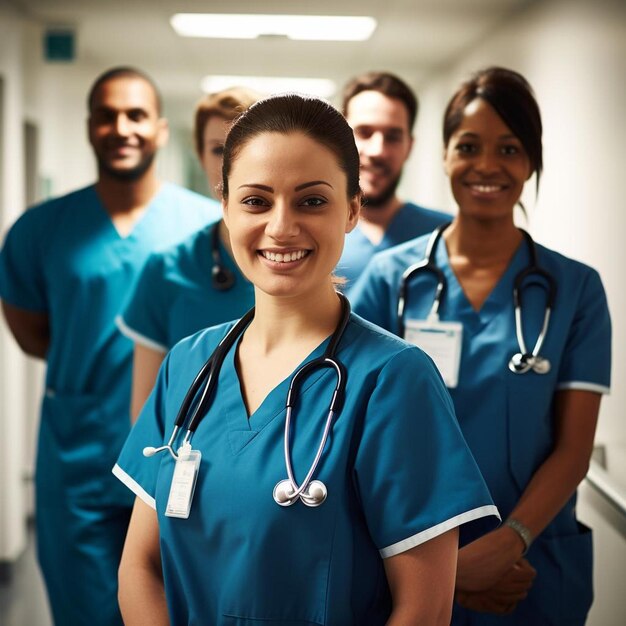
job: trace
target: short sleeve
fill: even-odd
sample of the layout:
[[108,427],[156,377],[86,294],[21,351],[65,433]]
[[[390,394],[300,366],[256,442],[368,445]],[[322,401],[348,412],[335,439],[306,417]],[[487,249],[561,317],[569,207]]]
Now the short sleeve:
[[147,457],[143,455],[143,449],[148,446],[158,447],[165,444],[165,401],[168,384],[168,370],[170,357],[168,353],[160,369],[155,386],[146,403],[137,421],[131,430],[113,469],[113,474],[137,496],[152,508],[156,508],[155,499],[157,480],[162,455]]
[[164,262],[162,256],[158,254],[153,254],[146,263],[141,273],[127,305],[121,317],[116,321],[121,332],[135,342],[146,347],[165,353],[169,348],[169,341],[167,329],[167,314],[169,310],[164,278]]
[[40,215],[39,209],[34,208],[28,211],[20,217],[8,232],[0,254],[0,297],[9,304],[30,311],[44,313],[48,311],[48,305],[41,247],[42,242],[40,237],[37,219]]
[[471,534],[473,538],[496,527],[499,517],[482,476],[466,444],[455,417],[452,402],[443,382],[429,358],[417,348],[407,348],[398,354],[383,368],[369,402],[355,459],[355,482],[370,533],[383,558],[401,553],[461,525],[474,525]]
[[396,332],[395,320],[391,319],[390,310],[390,303],[396,302],[396,298],[392,292],[392,287],[385,277],[380,261],[375,256],[350,291],[350,301],[354,312],[369,321],[391,332]]
[[590,270],[586,276],[578,307],[572,323],[561,362],[557,384],[557,389],[577,389],[608,393],[610,388],[611,342],[611,324],[606,295],[599,274],[594,270]]

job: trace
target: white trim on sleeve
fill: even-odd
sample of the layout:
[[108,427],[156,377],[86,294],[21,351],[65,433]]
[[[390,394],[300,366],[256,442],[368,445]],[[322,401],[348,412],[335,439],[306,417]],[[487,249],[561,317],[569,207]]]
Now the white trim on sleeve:
[[379,550],[379,552],[382,558],[388,558],[404,552],[465,523],[484,517],[494,515],[501,520],[497,507],[494,505],[485,505],[458,515],[405,539]]
[[127,325],[121,314],[115,317],[115,324],[121,333],[136,343],[148,348],[165,354],[169,351],[168,347],[163,345],[136,331]]
[[594,392],[602,394],[610,394],[610,387],[604,385],[582,381],[565,381],[557,384],[556,389],[559,390],[565,390],[569,389],[576,390],[581,390]]
[[127,487],[138,497],[156,511],[156,504],[155,499],[151,496],[130,476],[116,463],[111,472]]

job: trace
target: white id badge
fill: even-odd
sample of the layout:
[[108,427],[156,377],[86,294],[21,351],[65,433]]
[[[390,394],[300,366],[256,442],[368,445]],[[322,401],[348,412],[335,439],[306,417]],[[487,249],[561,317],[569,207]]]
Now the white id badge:
[[166,516],[187,519],[189,516],[201,459],[201,452],[198,450],[192,450],[189,445],[188,451],[181,447],[178,452],[179,457],[176,462],[165,513]]
[[438,368],[445,383],[448,388],[455,388],[458,383],[458,376],[461,354],[463,325],[459,322],[443,322],[436,319],[429,320],[406,320],[404,339],[425,351],[433,360]]

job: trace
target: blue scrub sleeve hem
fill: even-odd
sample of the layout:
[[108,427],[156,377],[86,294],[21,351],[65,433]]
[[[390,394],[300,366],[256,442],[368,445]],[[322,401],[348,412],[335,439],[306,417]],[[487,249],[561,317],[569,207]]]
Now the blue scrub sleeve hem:
[[610,393],[610,387],[600,384],[582,381],[569,381],[565,382],[557,383],[556,390],[580,390],[594,392],[609,395]]
[[143,335],[127,325],[124,319],[120,314],[115,319],[116,326],[122,334],[136,343],[143,346],[162,353],[165,354],[168,352],[169,348]]
[[448,531],[458,527],[466,523],[471,522],[484,517],[494,516],[499,520],[501,520],[497,507],[493,505],[485,505],[460,514],[405,539],[379,550],[380,555],[384,559],[394,556],[426,542]]
[[117,478],[138,497],[149,506],[155,510],[156,510],[156,500],[151,496],[130,476],[116,463],[112,470],[113,475]]

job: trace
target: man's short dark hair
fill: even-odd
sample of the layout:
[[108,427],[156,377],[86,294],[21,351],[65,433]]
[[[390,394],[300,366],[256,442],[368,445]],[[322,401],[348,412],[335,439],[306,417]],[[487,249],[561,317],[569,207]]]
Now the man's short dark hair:
[[349,101],[358,94],[364,91],[376,91],[390,98],[394,98],[400,100],[406,107],[409,119],[409,132],[411,132],[417,116],[418,108],[418,101],[416,96],[412,90],[405,82],[395,75],[387,72],[381,72],[371,71],[353,78],[344,86],[342,97],[342,112],[346,117]]
[[92,111],[96,93],[103,84],[111,80],[122,77],[138,78],[148,83],[154,92],[158,115],[160,116],[162,112],[162,101],[160,93],[153,79],[143,72],[135,68],[128,66],[119,66],[108,70],[99,76],[94,82],[89,92],[87,100],[88,108],[88,112]]

